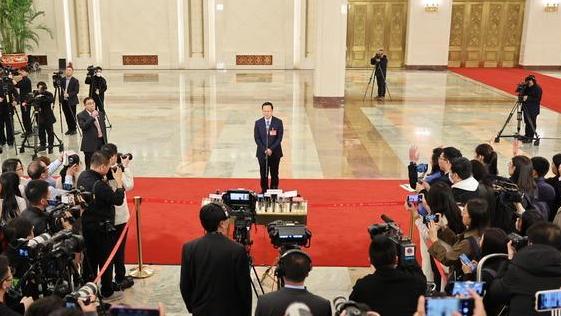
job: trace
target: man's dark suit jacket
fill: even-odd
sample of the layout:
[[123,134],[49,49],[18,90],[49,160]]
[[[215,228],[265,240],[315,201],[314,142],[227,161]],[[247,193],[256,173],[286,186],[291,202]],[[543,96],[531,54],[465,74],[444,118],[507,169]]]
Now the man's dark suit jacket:
[[[79,126],[83,134],[82,139],[81,146],[80,150],[84,152],[94,152],[99,149],[97,147],[97,142],[98,134],[97,129],[95,125],[95,120],[86,110],[82,110],[77,116]],[[107,137],[104,116],[102,112],[99,112],[98,120],[101,128],[104,140],[104,143],[107,143]]]
[[182,297],[189,312],[196,316],[213,316],[217,315],[240,316],[247,316],[251,315],[252,296],[249,259],[244,247],[221,234],[216,233],[209,233],[198,239],[188,242],[183,246],[181,267],[180,286]]
[[[269,131],[276,131],[276,136],[271,136],[269,132],[268,142],[268,146],[272,151],[271,157],[275,158],[279,158],[283,156],[282,148],[281,144],[284,130],[282,120],[277,118],[273,116],[270,123]],[[265,120],[263,117],[255,122],[254,131],[254,137],[257,147],[256,153],[256,157],[264,159],[266,154],[264,153],[267,148],[267,132]]]
[[312,315],[317,316],[331,316],[332,314],[330,302],[323,298],[313,294],[304,289],[282,288],[280,290],[260,296],[258,299],[255,316],[284,316],[286,310],[290,304],[298,302],[307,305],[310,309]]
[[[72,77],[71,76],[68,86],[64,92],[68,93],[69,97],[68,98],[68,104],[71,105],[75,105],[79,103],[78,95],[79,91],[79,82],[76,78]],[[66,86],[66,76],[62,81],[62,85],[63,91]]]

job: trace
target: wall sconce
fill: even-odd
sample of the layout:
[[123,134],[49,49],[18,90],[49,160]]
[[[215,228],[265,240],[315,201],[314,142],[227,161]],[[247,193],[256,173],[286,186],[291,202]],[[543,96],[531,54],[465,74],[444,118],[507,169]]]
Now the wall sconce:
[[439,4],[438,3],[433,1],[434,2],[426,2],[424,8],[426,12],[430,12],[433,13],[438,12],[439,6]]
[[559,8],[559,1],[547,1],[545,4],[545,12],[558,12]]

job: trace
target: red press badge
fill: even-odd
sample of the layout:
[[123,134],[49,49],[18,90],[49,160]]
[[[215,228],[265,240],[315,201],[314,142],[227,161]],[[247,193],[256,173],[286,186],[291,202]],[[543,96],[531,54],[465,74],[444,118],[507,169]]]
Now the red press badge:
[[269,132],[269,135],[272,136],[277,136],[277,131],[275,129],[271,129]]

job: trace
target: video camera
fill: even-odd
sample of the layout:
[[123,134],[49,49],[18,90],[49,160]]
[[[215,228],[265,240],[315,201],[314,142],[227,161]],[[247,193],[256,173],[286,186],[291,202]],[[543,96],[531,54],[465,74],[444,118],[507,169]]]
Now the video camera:
[[222,201],[229,209],[230,216],[234,217],[234,226],[233,239],[244,245],[251,245],[252,241],[251,241],[249,232],[252,224],[256,222],[256,204],[257,198],[255,192],[243,189],[231,189],[222,194]]
[[55,88],[59,88],[63,86],[63,82],[64,78],[63,71],[56,71],[58,72],[53,72],[52,77],[53,85]]
[[14,86],[12,77],[15,76],[19,75],[19,74],[18,70],[12,67],[8,66],[2,66],[1,69],[1,78],[0,91],[2,91],[2,94],[6,95],[12,92],[15,88]]
[[77,219],[81,217],[81,209],[85,209],[89,205],[87,201],[92,194],[88,192],[83,192],[78,189],[74,189],[65,193],[64,195],[57,196],[57,200],[53,200],[49,201],[51,205],[48,206],[45,211],[48,217],[48,228],[50,233],[57,233],[63,229],[63,221],[67,221],[71,224],[74,224]]
[[415,254],[415,245],[409,237],[404,236],[399,226],[396,224],[394,220],[383,214],[380,216],[384,223],[379,224],[374,224],[368,227],[368,231],[372,239],[373,238],[378,235],[384,235],[390,239],[395,245],[398,251],[398,264],[401,266],[409,266],[417,264]]
[[272,222],[267,225],[267,230],[272,244],[274,248],[289,249],[299,248],[302,246],[306,248],[310,247],[312,234],[310,230],[305,225],[295,222],[278,220]]
[[73,256],[74,253],[82,251],[84,248],[84,241],[82,235],[75,234],[70,231],[61,231],[51,236],[47,232],[27,241],[23,240],[21,245],[17,250],[18,257],[26,258],[32,261],[47,259],[49,260],[66,256]]
[[333,299],[333,304],[335,308],[335,316],[340,316],[345,310],[347,316],[366,316],[369,311],[371,311],[368,305],[349,300],[342,296],[338,296]]
[[87,68],[87,77],[91,77],[94,76],[98,69],[99,68],[100,68],[99,66],[89,65]]

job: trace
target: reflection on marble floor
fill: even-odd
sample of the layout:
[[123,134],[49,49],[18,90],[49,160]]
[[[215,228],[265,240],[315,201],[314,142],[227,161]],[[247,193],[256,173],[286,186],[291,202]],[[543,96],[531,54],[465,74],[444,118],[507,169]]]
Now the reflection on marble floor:
[[[105,71],[109,87],[106,98],[108,115],[114,128],[109,132],[110,140],[118,144],[122,151],[135,153],[136,175],[149,176],[209,177],[232,177],[253,178],[258,174],[252,130],[255,119],[260,118],[260,104],[267,99],[274,103],[276,115],[284,120],[285,134],[283,145],[285,154],[281,166],[281,178],[406,178],[407,148],[412,143],[417,143],[424,153],[429,153],[432,147],[442,145],[456,145],[468,156],[472,156],[474,146],[494,137],[515,101],[512,97],[496,90],[449,72],[433,72],[394,70],[388,73],[389,92],[392,98],[384,103],[361,99],[370,74],[368,70],[351,70],[347,71],[345,107],[336,108],[314,107],[312,93],[312,71],[169,71]],[[560,136],[561,114],[544,109],[538,119],[539,133],[546,137]],[[543,140],[540,147],[525,145],[524,149],[530,154],[549,157],[561,147],[560,140]],[[507,140],[496,145],[502,159],[511,156],[511,146]],[[67,149],[78,149],[79,136],[63,137]],[[50,71],[31,75],[34,83],[41,79],[50,83]],[[86,96],[88,87],[83,83],[84,72],[77,72],[77,78],[81,79],[81,97]],[[6,148],[2,158],[15,156],[15,152]],[[28,152],[20,156],[26,163],[30,157]],[[513,121],[506,131],[514,131]],[[60,134],[60,126],[58,121],[55,131]],[[506,161],[500,168],[506,170]]]
[[[135,285],[130,289],[126,290],[124,299],[118,303],[137,306],[152,307],[156,307],[157,303],[161,302],[165,304],[167,316],[189,315],[185,307],[179,288],[179,284],[180,266],[156,266],[154,275],[150,278],[139,280],[135,280]],[[306,281],[306,285],[309,291],[332,301],[335,297],[340,296],[348,297],[356,280],[372,272],[369,268],[318,267],[314,267]],[[266,293],[271,291],[271,285],[270,281],[266,281],[264,285]],[[257,274],[261,277],[267,267],[257,267]],[[257,300],[254,292],[252,302],[254,311]],[[252,273],[252,278],[255,282],[255,277]]]

